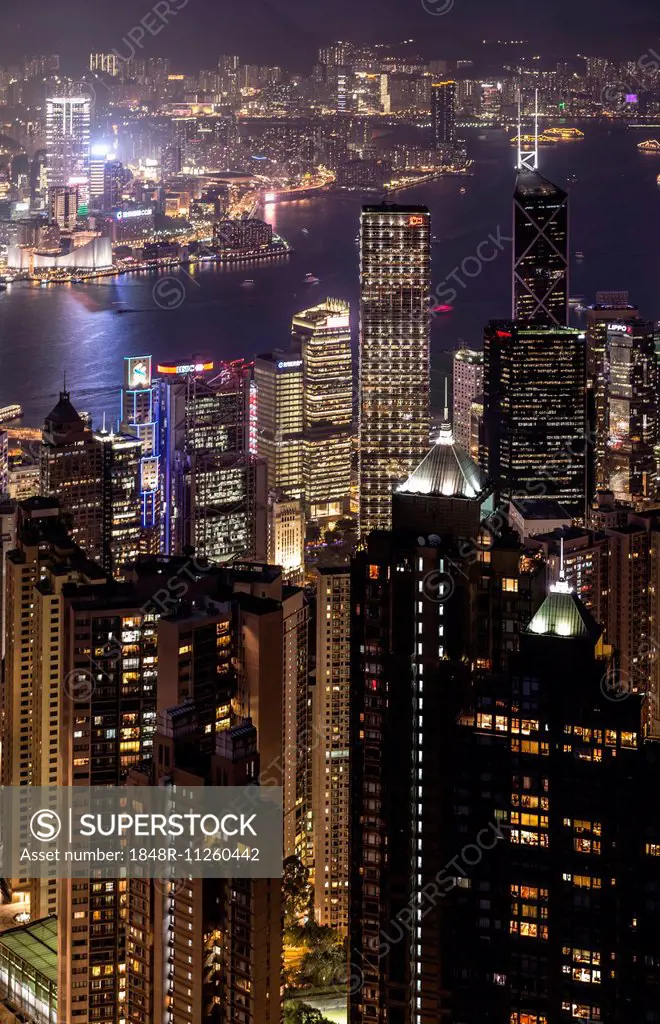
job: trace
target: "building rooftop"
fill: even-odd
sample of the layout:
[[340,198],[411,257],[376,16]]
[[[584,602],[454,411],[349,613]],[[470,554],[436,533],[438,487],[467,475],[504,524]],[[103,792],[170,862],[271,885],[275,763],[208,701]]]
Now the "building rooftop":
[[27,925],[8,930],[0,934],[0,944],[25,962],[37,972],[44,976],[53,984],[57,984],[58,974],[57,916],[50,916]]
[[567,638],[590,637],[595,641],[602,631],[588,610],[563,580],[551,586],[550,590],[544,601],[527,626],[526,632],[537,635],[548,635]]
[[567,193],[544,177],[536,171],[520,170],[517,174],[515,194],[526,197],[555,197],[560,201],[566,198]]
[[486,477],[481,469],[465,451],[455,443],[449,422],[444,422],[435,445],[404,483],[397,488],[397,493],[403,493],[474,499],[487,489]]

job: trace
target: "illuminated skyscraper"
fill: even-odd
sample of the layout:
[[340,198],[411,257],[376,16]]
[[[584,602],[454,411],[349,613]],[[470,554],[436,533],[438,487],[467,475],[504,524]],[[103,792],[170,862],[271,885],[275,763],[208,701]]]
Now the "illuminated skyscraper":
[[431,87],[431,115],[433,142],[436,148],[451,145],[455,142],[455,118],[457,83],[451,80],[439,82],[434,82]]
[[91,119],[91,101],[89,96],[63,96],[47,98],[46,103],[46,139],[48,185],[70,185],[73,179],[88,179]]
[[103,447],[72,405],[68,391],[61,391],[58,403],[46,418],[44,427],[41,454],[41,494],[58,498],[63,512],[70,516],[72,538],[92,559],[100,563],[103,559],[104,531],[104,466]]
[[533,170],[520,169],[517,174],[514,202],[513,231],[513,279],[512,318],[522,322],[564,326],[568,324],[569,272],[568,243],[569,233],[568,194]]
[[638,315],[638,307],[629,304],[627,292],[597,293],[595,304],[586,310],[587,360],[587,380],[593,396],[595,447],[595,473],[594,490],[606,488],[605,463],[608,424],[607,411],[607,391],[605,375],[605,360],[607,333],[607,324],[614,322],[620,323],[634,320]]
[[160,549],[161,502],[160,489],[160,431],[157,419],[158,412],[157,389],[152,380],[152,356],[147,356],[125,357],[124,365],[125,369],[124,384],[121,394],[121,416],[122,430],[139,438],[142,444],[142,451],[140,459],[140,482],[141,548],[142,553],[156,554]]
[[90,53],[89,68],[90,71],[102,72],[106,74],[114,77],[119,74],[119,65],[120,59],[116,53]]
[[362,208],[360,252],[361,291],[359,365],[360,441],[360,528],[362,533],[389,526],[391,519],[391,496],[393,487],[402,481],[428,450],[430,385],[429,359],[430,217],[426,207],[385,204]]
[[186,364],[159,363],[159,421],[161,425],[161,485],[163,500],[163,551],[180,554],[186,546],[194,546],[198,553],[214,561],[224,562],[237,557],[254,557],[263,561],[266,551],[266,465],[249,452],[251,366],[240,360],[215,366],[211,361]]
[[268,490],[277,490],[292,498],[302,498],[304,494],[303,458],[303,361],[299,354],[276,350],[271,353],[258,356],[255,361],[254,376],[257,392],[257,453],[268,465]]
[[80,199],[78,187],[61,185],[49,187],[48,192],[48,212],[50,224],[56,224],[61,230],[73,230],[76,224]]
[[351,475],[353,404],[353,380],[349,304],[340,300],[327,299],[321,304],[294,315],[292,325],[292,347],[301,355],[303,363],[303,472],[305,500],[310,519],[320,519],[340,515],[350,491]]
[[142,452],[142,441],[135,435],[102,431],[93,435],[103,448],[103,548],[101,562],[106,571],[116,578],[123,578],[125,566],[135,561],[140,552],[141,544],[140,487],[140,463]]
[[585,512],[587,452],[586,343],[584,332],[564,327],[538,326],[507,321],[491,321],[485,332],[484,351],[484,417],[480,461],[488,477],[498,485],[502,498],[555,499],[580,514]]
[[658,439],[658,378],[653,323],[637,319],[629,321],[609,322],[606,327],[605,372],[606,396],[606,421],[605,486],[614,493],[616,499],[625,502],[638,502],[654,498],[656,491],[656,464],[655,449]]
[[483,388],[483,353],[464,348],[454,352],[453,363],[453,408],[452,423],[454,436],[457,444],[469,453],[471,444],[471,428],[472,406],[476,398],[481,395]]

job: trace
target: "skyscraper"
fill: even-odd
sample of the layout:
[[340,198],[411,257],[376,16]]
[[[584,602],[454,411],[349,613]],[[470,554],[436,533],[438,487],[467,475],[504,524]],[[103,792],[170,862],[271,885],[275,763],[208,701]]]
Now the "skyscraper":
[[48,185],[70,185],[72,178],[87,178],[89,171],[89,158],[91,119],[91,101],[89,96],[63,96],[48,98],[46,102],[46,137]]
[[470,452],[472,407],[475,400],[481,395],[483,388],[483,353],[471,350],[467,348],[461,348],[454,353],[452,381],[453,391],[453,408],[452,423],[455,440],[465,451]]
[[290,498],[304,498],[303,461],[303,395],[304,383],[303,360],[299,354],[276,350],[271,353],[258,356],[255,361],[254,378],[257,389],[257,453],[267,466],[268,490],[280,490]]
[[523,169],[517,173],[513,207],[513,277],[512,318],[522,322],[564,326],[568,324],[569,272],[568,240],[569,236],[568,194],[535,171]]
[[135,561],[140,553],[141,542],[140,487],[140,463],[142,452],[142,442],[137,436],[102,430],[94,435],[102,447],[103,463],[103,546],[101,562],[106,571],[116,578],[123,578],[125,566]]
[[361,295],[359,360],[360,448],[360,528],[362,533],[379,528],[388,528],[391,520],[391,496],[393,487],[402,481],[423,456],[429,444],[429,406],[430,384],[429,361],[430,216],[426,207],[385,204],[363,207],[361,222],[360,259]]
[[315,619],[316,641],[316,677],[313,692],[313,718],[316,728],[312,749],[312,797],[314,848],[314,900],[316,921],[345,935],[348,929],[350,858],[349,844],[350,826],[350,636],[351,613],[350,592],[350,568],[346,567],[322,567],[316,571],[316,608]]
[[489,478],[498,484],[502,498],[554,499],[583,515],[585,510],[589,440],[587,432],[586,397],[586,343],[584,333],[567,327],[531,326],[524,322],[491,321],[485,332],[484,351],[484,414],[480,461]]
[[124,383],[121,393],[121,423],[123,431],[140,439],[142,447],[139,472],[141,528],[141,540],[140,549],[142,553],[155,554],[161,550],[161,529],[160,452],[161,434],[158,419],[158,390],[152,379],[152,356],[147,356],[124,357]]
[[640,502],[655,498],[657,468],[655,450],[658,439],[658,378],[653,323],[638,319],[607,323],[605,356],[606,418],[605,486],[614,493],[615,499],[625,502]]
[[63,512],[70,517],[72,538],[94,561],[102,562],[104,535],[104,474],[103,447],[72,405],[68,391],[61,391],[58,403],[45,419],[41,455],[41,494],[58,498]]
[[162,551],[179,554],[189,544],[201,554],[215,561],[227,561],[237,557],[265,558],[266,548],[266,495],[265,464],[249,453],[250,383],[252,367],[240,360],[215,367],[212,361],[185,364],[159,363],[159,421],[161,425],[161,468],[164,533]]
[[433,143],[436,148],[455,144],[455,119],[457,84],[454,80],[440,81],[431,84],[431,118],[433,138]]
[[595,436],[595,477],[593,490],[606,487],[605,468],[605,457],[608,425],[607,414],[606,362],[605,357],[606,352],[607,324],[613,322],[625,322],[638,318],[638,308],[630,304],[627,292],[597,293],[596,303],[588,308],[586,312],[587,358],[587,380],[593,396],[593,429]]
[[292,322],[292,348],[301,355],[303,363],[303,472],[305,500],[310,519],[320,519],[341,515],[345,501],[350,492],[351,476],[353,407],[353,380],[349,304],[340,300],[327,299],[320,304],[295,315]]

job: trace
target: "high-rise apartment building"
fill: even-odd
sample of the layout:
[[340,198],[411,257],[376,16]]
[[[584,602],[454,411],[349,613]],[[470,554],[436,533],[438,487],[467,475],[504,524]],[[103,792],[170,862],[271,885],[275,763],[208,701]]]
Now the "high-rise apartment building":
[[489,478],[497,483],[503,498],[521,497],[530,500],[551,497],[584,516],[587,478],[587,461],[590,449],[587,427],[586,382],[586,345],[584,333],[574,329],[506,321],[492,321],[486,329],[484,345],[484,415],[480,462]]
[[496,537],[482,526],[492,513],[492,492],[478,466],[454,443],[447,423],[438,442],[393,496],[393,531],[373,532],[356,554],[351,567],[352,616],[350,901],[349,947],[362,983],[351,992],[349,1019],[354,1024],[368,1020],[426,1024],[452,1018],[447,1013],[448,978],[440,949],[444,907],[426,900],[431,884],[457,853],[449,836],[448,795],[456,770],[451,742],[472,670],[502,670],[519,645],[520,631],[540,602],[540,565],[521,559],[522,545],[509,530]]
[[48,186],[73,184],[71,179],[88,179],[91,120],[91,101],[89,96],[59,96],[46,99],[46,141]]
[[50,223],[57,226],[62,230],[70,231],[74,229],[77,221],[80,202],[80,196],[78,187],[74,186],[58,185],[49,187],[48,192],[48,214]]
[[300,353],[303,363],[303,473],[305,501],[310,519],[324,519],[341,514],[350,491],[351,475],[353,407],[353,370],[350,327],[350,311],[348,303],[334,299],[327,299],[318,305],[296,314],[292,322],[292,349]]
[[323,567],[316,571],[315,650],[316,675],[313,690],[313,719],[316,731],[312,742],[312,810],[314,845],[314,904],[316,920],[322,925],[331,927],[344,937],[348,932],[350,862],[349,858],[350,808],[350,628],[351,621],[350,568],[346,567]]
[[604,477],[605,487],[613,492],[616,500],[627,502],[647,502],[655,497],[657,486],[657,467],[655,450],[658,440],[658,376],[653,323],[638,319],[608,322],[606,326],[605,367],[605,407],[606,439]]
[[483,353],[465,348],[461,348],[454,353],[453,360],[453,414],[452,419],[453,433],[457,444],[470,454],[471,443],[471,429],[472,407],[475,400],[483,391],[483,370],[484,362]]
[[568,195],[537,172],[523,169],[517,173],[513,207],[513,274],[512,319],[523,322],[563,326],[568,325],[569,273],[569,228]]
[[429,361],[430,217],[426,207],[385,204],[363,207],[360,237],[360,279],[361,295],[359,357],[360,503],[360,529],[363,534],[378,528],[388,528],[391,521],[391,496],[393,488],[404,479],[427,451],[429,439],[429,406],[430,384]]
[[115,53],[90,53],[89,66],[89,70],[95,72],[101,72],[114,77],[118,76],[120,57]]
[[454,144],[456,139],[455,130],[455,118],[457,91],[457,83],[452,80],[433,82],[431,86],[431,119],[433,143],[436,148]]

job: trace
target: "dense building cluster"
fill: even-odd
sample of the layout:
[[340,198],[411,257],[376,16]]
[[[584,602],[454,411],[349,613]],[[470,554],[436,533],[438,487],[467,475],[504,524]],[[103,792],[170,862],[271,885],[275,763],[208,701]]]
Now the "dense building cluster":
[[[0,928],[0,1000],[4,1020],[45,1024],[326,1024],[325,1012],[353,1024],[660,1024],[660,811],[660,455],[657,330],[622,292],[598,293],[581,329],[569,326],[569,194],[538,173],[539,133],[519,156],[512,205],[511,319],[490,319],[479,350],[460,347],[453,355],[453,394],[435,428],[431,409],[432,212],[417,203],[365,202],[359,224],[359,332],[354,368],[349,303],[332,296],[294,314],[286,344],[230,362],[192,351],[165,363],[138,352],[125,359],[118,420],[99,429],[75,405],[75,381],[65,384],[36,444],[17,455],[0,431],[2,681],[0,783],[8,787],[272,787],[282,791],[284,877],[166,877],[31,877],[29,865],[0,881],[2,901],[24,917]],[[425,62],[393,51],[338,42],[321,50],[311,75],[295,76],[228,56],[196,76],[176,74],[165,59],[92,53],[89,74],[106,83],[108,111],[122,111],[121,158],[90,146],[90,100],[69,90],[54,56],[0,71],[0,103],[45,105],[46,161],[10,159],[0,205],[8,249],[59,261],[65,235],[127,246],[152,236],[156,217],[210,225],[217,248],[247,255],[273,243],[269,224],[233,216],[236,201],[252,193],[207,172],[259,154],[287,189],[323,167],[360,188],[410,153],[376,153],[368,118],[423,113],[432,160],[456,158],[461,118],[504,119],[532,99],[586,114],[603,109],[603,85],[631,69],[588,58],[540,72],[525,61],[495,83],[474,76],[468,63]],[[647,108],[654,105],[655,72],[645,72]],[[193,170],[210,179],[202,189],[189,188]]]

